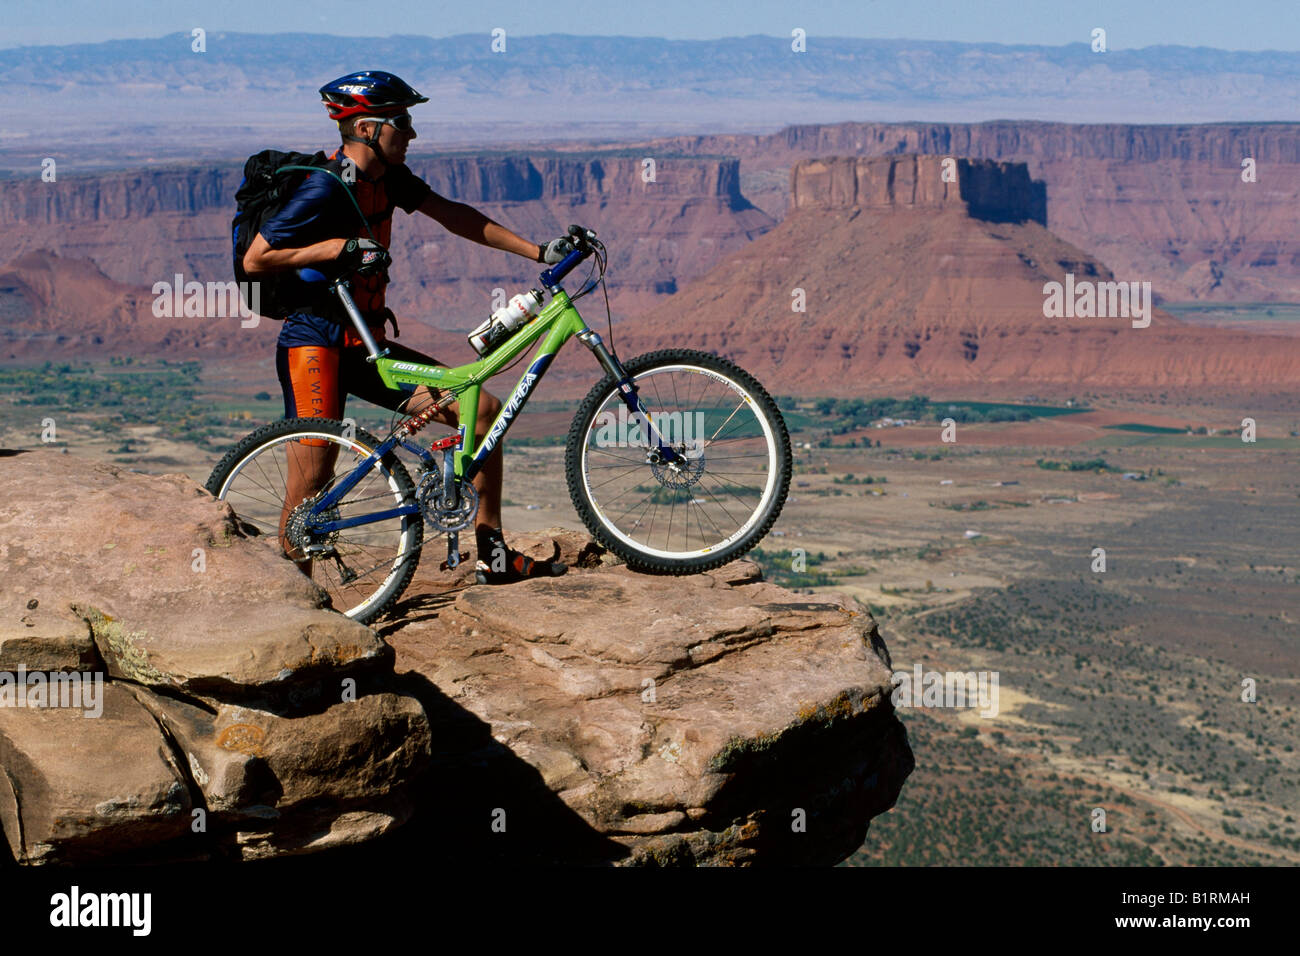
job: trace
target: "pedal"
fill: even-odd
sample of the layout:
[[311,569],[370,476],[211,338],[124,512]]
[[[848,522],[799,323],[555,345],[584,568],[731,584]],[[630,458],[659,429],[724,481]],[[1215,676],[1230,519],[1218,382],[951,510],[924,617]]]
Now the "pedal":
[[[460,552],[456,557],[456,562],[455,567],[468,560],[470,556],[470,552]],[[440,563],[440,570],[446,571],[449,570],[454,570],[454,566],[449,566],[448,561],[445,560]]]
[[448,550],[448,555],[446,561],[442,563],[442,570],[453,570],[458,567],[462,560],[468,559],[468,552],[463,553],[459,551],[459,536],[458,532],[450,532],[447,534]]

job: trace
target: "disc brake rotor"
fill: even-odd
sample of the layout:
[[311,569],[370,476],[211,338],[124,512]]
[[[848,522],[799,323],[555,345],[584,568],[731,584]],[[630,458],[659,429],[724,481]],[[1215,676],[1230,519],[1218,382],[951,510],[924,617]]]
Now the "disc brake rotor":
[[673,445],[673,450],[680,456],[677,462],[670,464],[659,459],[658,455],[653,456],[650,462],[652,473],[662,486],[673,488],[687,488],[697,483],[702,475],[705,467],[702,442],[698,440],[691,440]]

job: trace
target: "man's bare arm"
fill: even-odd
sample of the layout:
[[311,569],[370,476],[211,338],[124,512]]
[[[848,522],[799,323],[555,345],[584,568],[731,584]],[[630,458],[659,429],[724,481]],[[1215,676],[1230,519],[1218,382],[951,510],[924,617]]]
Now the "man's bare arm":
[[536,243],[528,241],[466,204],[451,201],[433,192],[419,207],[419,211],[433,219],[454,234],[490,247],[514,253],[535,262],[541,261],[541,247]]
[[244,269],[249,275],[253,275],[332,262],[337,258],[347,239],[330,239],[301,248],[291,249],[272,249],[260,233],[255,236],[246,253],[243,262]]

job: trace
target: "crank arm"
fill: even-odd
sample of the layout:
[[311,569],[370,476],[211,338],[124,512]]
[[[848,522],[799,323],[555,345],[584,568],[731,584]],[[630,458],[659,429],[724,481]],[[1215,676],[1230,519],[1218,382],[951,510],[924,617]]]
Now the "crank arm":
[[442,466],[442,506],[450,511],[459,507],[460,499],[458,479],[455,473],[454,460],[455,456],[453,450],[449,449],[444,452]]

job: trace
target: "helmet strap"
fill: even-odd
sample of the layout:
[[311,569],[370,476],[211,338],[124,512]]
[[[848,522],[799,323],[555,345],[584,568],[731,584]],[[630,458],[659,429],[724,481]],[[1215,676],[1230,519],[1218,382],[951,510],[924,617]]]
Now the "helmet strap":
[[386,166],[387,162],[377,148],[381,128],[383,124],[372,122],[374,129],[370,137],[364,138],[350,134],[342,134],[342,140],[361,143],[369,148],[376,157]]

